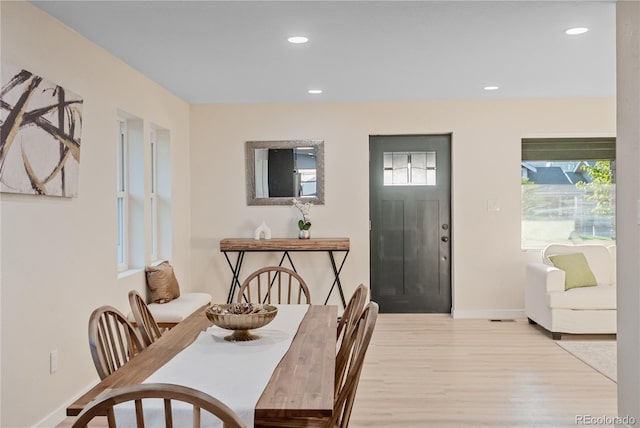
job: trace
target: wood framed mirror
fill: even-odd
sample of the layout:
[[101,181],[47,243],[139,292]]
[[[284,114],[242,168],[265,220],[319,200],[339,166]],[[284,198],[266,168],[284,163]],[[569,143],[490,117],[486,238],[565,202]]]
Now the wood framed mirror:
[[246,141],[246,177],[247,205],[290,205],[293,198],[297,198],[304,202],[311,202],[317,205],[324,205],[324,142],[320,140],[284,140],[280,141]]

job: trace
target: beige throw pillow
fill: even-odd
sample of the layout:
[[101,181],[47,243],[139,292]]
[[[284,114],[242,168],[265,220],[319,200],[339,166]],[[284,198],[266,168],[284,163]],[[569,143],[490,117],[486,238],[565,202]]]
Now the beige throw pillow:
[[165,261],[155,266],[148,266],[146,269],[146,273],[147,285],[151,292],[151,301],[154,303],[166,303],[180,296],[179,284],[175,276],[173,268],[168,261]]

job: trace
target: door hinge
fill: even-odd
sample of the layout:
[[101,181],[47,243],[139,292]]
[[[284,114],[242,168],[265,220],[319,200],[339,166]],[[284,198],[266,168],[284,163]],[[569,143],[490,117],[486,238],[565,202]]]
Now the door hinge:
[[372,224],[370,219],[369,221],[369,229],[371,232],[372,228]]

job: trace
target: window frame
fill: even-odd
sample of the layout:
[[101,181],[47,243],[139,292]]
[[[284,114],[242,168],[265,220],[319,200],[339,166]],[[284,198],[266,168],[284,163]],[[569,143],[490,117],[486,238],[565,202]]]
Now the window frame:
[[126,120],[118,120],[117,162],[116,205],[116,209],[117,217],[116,221],[117,227],[117,256],[118,272],[126,271],[129,267],[129,188],[128,171],[129,167],[127,129],[127,125]]
[[150,216],[149,220],[150,224],[150,258],[152,262],[158,260],[158,241],[159,237],[158,228],[158,151],[158,145],[155,131],[151,129],[150,136],[150,179],[149,206]]

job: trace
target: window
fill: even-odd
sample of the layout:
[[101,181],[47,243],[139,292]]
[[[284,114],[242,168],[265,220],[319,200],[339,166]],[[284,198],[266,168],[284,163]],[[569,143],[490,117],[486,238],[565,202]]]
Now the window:
[[383,158],[384,164],[384,186],[411,185],[421,185],[436,186],[436,152],[384,152]]
[[118,272],[127,275],[125,271],[141,269],[145,266],[159,260],[171,258],[172,244],[170,131],[152,124],[147,125],[143,120],[128,113],[118,110],[117,168],[117,258]]
[[148,257],[149,262],[172,259],[172,216],[171,209],[172,205],[171,190],[171,156],[170,131],[151,123],[150,153],[151,159],[149,170],[150,183],[147,194],[150,202],[148,220],[150,227],[150,233]]
[[565,138],[563,139],[522,139],[521,177],[521,244],[523,249],[540,249],[551,243],[597,244],[610,245],[615,242],[615,138]]
[[144,267],[144,200],[143,196],[144,192],[143,121],[129,114],[119,111],[117,123],[118,128],[117,149],[116,183],[117,243],[117,258],[118,272]]
[[125,121],[118,121],[117,161],[117,253],[118,271],[123,271],[128,269],[128,250],[127,246],[128,238],[128,180],[127,171],[128,167],[127,162],[127,130]]
[[149,195],[150,203],[150,258],[153,262],[158,259],[158,189],[158,180],[157,176],[158,172],[158,156],[157,149],[156,132],[152,129],[150,139],[150,153],[151,157],[150,162],[150,191]]

